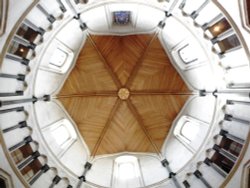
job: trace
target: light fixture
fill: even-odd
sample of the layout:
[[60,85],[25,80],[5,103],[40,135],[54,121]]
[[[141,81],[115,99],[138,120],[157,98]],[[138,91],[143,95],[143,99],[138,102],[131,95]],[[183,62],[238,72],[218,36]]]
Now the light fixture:
[[221,27],[219,26],[215,26],[213,29],[214,32],[219,32],[221,29]]

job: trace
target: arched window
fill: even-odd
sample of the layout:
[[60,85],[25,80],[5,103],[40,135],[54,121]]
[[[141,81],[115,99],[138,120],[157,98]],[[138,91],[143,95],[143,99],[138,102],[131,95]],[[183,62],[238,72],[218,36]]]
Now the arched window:
[[192,117],[188,116],[182,116],[178,121],[174,130],[174,134],[177,140],[181,143],[187,148],[193,152],[197,150],[199,148],[207,134],[209,126],[210,125],[206,123]]
[[11,176],[7,172],[0,168],[0,188],[10,188],[14,187],[13,184]]
[[7,188],[6,184],[3,178],[1,176],[0,179],[0,187],[3,188]]
[[119,188],[124,188],[139,187],[143,186],[142,182],[142,178],[138,162],[138,159],[134,156],[122,156],[115,159],[115,164],[113,178],[113,183],[112,187]]
[[58,40],[56,40],[56,42],[51,45],[49,51],[52,52],[50,56],[48,68],[51,70],[62,74],[67,72],[71,65],[73,61],[74,55],[71,49],[69,48],[64,44]]
[[243,25],[243,26],[246,30],[250,32],[250,4],[249,0],[240,0],[239,3],[240,3],[241,13],[241,17]]
[[77,135],[75,130],[71,122],[67,119],[62,119],[49,126],[44,128],[43,130],[43,134],[45,138],[46,141],[53,152],[59,157],[77,140]]
[[35,43],[37,43],[39,39],[37,39],[39,34],[39,33],[24,23],[22,23],[18,29],[16,34],[24,39],[25,39],[30,42]]
[[32,146],[31,148],[30,144],[25,144],[27,145],[24,145],[17,149],[12,152],[11,155],[16,164],[20,163],[23,160],[32,155],[33,151]]
[[180,138],[186,142],[186,143],[190,143],[191,141],[195,140],[195,139],[198,135],[200,131],[200,127],[198,122],[194,119],[190,117],[186,116],[182,116],[179,120],[174,131],[175,136],[179,137]]
[[51,131],[51,134],[55,140],[57,144],[61,146],[62,145],[66,142],[71,139],[71,137],[69,131],[65,126],[66,125],[62,124],[55,129]]
[[4,34],[7,20],[8,3],[8,1],[6,0],[1,0],[0,3],[0,36]]
[[199,127],[195,122],[185,121],[181,129],[180,133],[186,140],[191,141],[195,139],[199,132]]
[[180,57],[183,62],[183,63],[188,64],[192,63],[198,60],[196,52],[195,54],[194,52],[193,48],[194,49],[190,44],[186,44],[186,45],[179,49],[178,52]]

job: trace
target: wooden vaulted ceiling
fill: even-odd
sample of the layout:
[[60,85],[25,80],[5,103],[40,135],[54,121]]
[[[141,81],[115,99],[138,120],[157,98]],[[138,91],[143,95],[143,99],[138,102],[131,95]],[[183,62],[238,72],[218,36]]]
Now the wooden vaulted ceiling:
[[[82,50],[75,66],[57,97],[71,116],[77,125],[80,132],[88,146],[93,156],[98,155],[115,153],[127,151],[130,152],[159,152],[170,129],[172,123],[176,116],[180,111],[187,99],[190,92],[185,84],[171,64],[156,35],[105,36],[97,36],[89,35],[85,45]],[[122,88],[126,88],[130,93],[128,98],[124,100],[118,97],[118,91]]]

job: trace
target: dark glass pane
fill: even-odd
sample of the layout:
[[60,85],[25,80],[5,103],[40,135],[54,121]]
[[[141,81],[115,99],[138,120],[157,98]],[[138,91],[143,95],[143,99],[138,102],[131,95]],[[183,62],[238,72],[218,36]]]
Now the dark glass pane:
[[[27,166],[22,169],[21,172],[25,177],[28,182],[42,167],[42,165],[38,159],[36,159]],[[29,175],[27,174],[31,174],[31,176]]]
[[248,186],[250,186],[250,166],[248,169]]
[[121,25],[125,25],[129,24],[130,20],[130,11],[115,11],[114,13],[113,11],[114,22],[113,20],[114,24]]
[[235,35],[231,35],[233,36],[230,36],[226,38],[221,41],[218,42],[218,44],[222,52],[225,52],[238,46],[240,46],[240,42],[237,36]]
[[220,145],[220,147],[226,150],[232,154],[236,156],[239,156],[240,153],[242,148],[242,145],[234,141],[224,137],[221,142]]
[[247,11],[247,16],[246,14],[248,21],[247,19],[248,23],[246,24],[250,25],[250,1],[248,0],[244,0],[246,1]]
[[234,162],[233,162],[224,156],[217,152],[215,152],[215,153],[211,159],[212,163],[213,162],[223,170],[228,173],[229,173],[234,165]]
[[0,179],[0,188],[7,188],[5,181],[1,178]]
[[27,55],[29,51],[29,48],[25,46],[14,41],[13,41],[10,46],[8,52],[15,55],[25,58]]
[[22,161],[24,159],[25,159],[31,155],[32,155],[33,152],[31,146],[28,144],[25,145],[12,152],[11,155],[15,162],[18,163]]
[[17,32],[17,36],[18,35],[27,40],[31,42],[33,42],[36,38],[38,34],[38,33],[29,27],[24,24],[22,24],[19,28]]
[[220,20],[214,24],[210,27],[208,29],[212,34],[215,37],[230,29],[231,27],[229,23],[226,18],[224,18]]

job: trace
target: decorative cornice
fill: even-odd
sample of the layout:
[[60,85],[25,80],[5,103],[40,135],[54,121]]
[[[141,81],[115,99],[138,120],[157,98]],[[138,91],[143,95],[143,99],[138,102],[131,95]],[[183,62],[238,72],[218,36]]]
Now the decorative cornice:
[[8,10],[9,2],[8,0],[1,0],[0,3],[0,36],[2,36],[5,32],[6,25],[7,21]]

